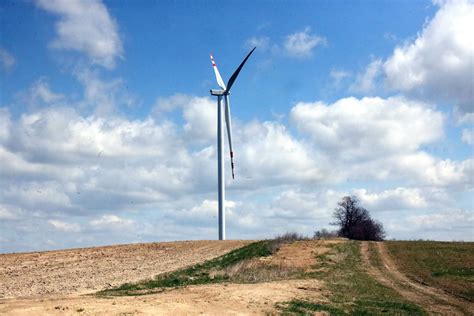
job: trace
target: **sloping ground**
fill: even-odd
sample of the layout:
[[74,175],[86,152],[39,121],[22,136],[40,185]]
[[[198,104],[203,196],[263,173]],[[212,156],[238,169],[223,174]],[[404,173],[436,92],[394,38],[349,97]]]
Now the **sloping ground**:
[[296,241],[290,244],[286,244],[282,245],[278,252],[271,256],[260,258],[260,261],[270,265],[274,265],[284,267],[289,267],[304,270],[302,271],[308,272],[312,270],[316,263],[316,257],[325,254],[330,250],[329,245],[339,243],[339,240],[318,241],[312,240],[299,240],[301,241]]
[[133,282],[152,277],[156,275],[208,260],[250,243],[250,241],[185,241],[181,242],[172,242],[123,245],[44,252],[12,254],[0,254],[0,298],[10,298],[54,295],[83,294],[92,292],[127,282]]
[[[153,248],[143,249],[143,257],[129,261],[140,263],[154,257],[149,252],[158,252],[163,247],[160,258],[152,259],[161,263],[160,269],[173,272],[160,275],[165,278],[181,277],[186,282],[213,272],[227,273],[228,278],[216,279],[206,277],[204,283],[174,283],[183,285],[178,286],[163,282],[156,287],[139,289],[135,291],[113,294],[114,288],[107,291],[110,295],[97,294],[80,295],[80,290],[68,295],[56,291],[54,295],[44,295],[37,297],[0,299],[0,314],[15,315],[166,315],[203,314],[212,315],[235,314],[275,314],[280,313],[317,314],[325,311],[335,315],[372,314],[411,315],[425,315],[425,311],[435,314],[460,315],[472,314],[472,304],[461,301],[438,289],[414,283],[398,270],[383,244],[339,240],[329,241],[304,240],[278,246],[277,251],[258,256],[246,257],[241,261],[232,261],[231,267],[223,264],[238,255],[249,254],[251,249],[257,249],[268,241],[257,242],[202,264],[209,252],[228,252],[239,244],[244,245],[249,242],[201,242],[152,244]],[[134,281],[129,277],[143,279],[141,272],[136,275],[123,269],[122,265],[110,262],[116,259],[106,260],[104,265],[110,265],[126,276],[120,283]],[[81,282],[87,282],[88,278],[76,278],[71,271],[63,276],[63,280],[54,282],[56,286],[74,281],[79,289],[85,287]],[[94,274],[95,265],[89,265],[82,272]],[[201,264],[194,265],[188,258],[193,258]],[[114,269],[100,272],[115,274]],[[58,269],[64,269],[65,265],[57,263]],[[129,268],[133,270],[135,265],[130,263]],[[94,263],[103,262],[99,258]]]
[[327,299],[326,301],[307,299],[296,299],[280,304],[282,312],[300,315],[309,315],[324,312],[336,315],[426,315],[423,309],[407,300],[391,288],[384,285],[369,274],[360,250],[361,242],[340,239],[339,243],[329,243],[325,240],[323,245],[331,248],[327,253],[318,256],[316,268],[307,275],[310,277],[322,281],[324,285],[323,294]]
[[432,287],[415,282],[409,279],[399,271],[386,249],[384,243],[373,243],[371,248],[368,242],[363,242],[361,246],[362,256],[366,265],[367,265],[369,274],[386,286],[393,289],[408,300],[421,306],[426,310],[432,313],[439,313],[447,315],[468,315],[474,308],[473,304],[459,299],[437,288]]
[[450,242],[428,241],[389,241],[384,244],[390,256],[400,271],[413,281],[433,287],[442,289],[446,292],[461,299],[474,303],[474,242]]
[[[133,315],[138,314],[153,315],[198,314],[202,313],[214,315],[231,314],[264,314],[276,312],[275,307],[278,302],[302,298],[308,298],[323,302],[327,301],[327,293],[322,290],[323,282],[313,279],[306,279],[302,280],[285,280],[248,284],[235,284],[229,283],[209,284],[166,289],[159,293],[142,296],[127,296],[103,298],[95,296],[84,296],[74,295],[24,299],[12,299],[0,300],[0,314],[4,313],[10,315],[49,315],[62,314],[101,315],[105,314],[118,315]],[[306,270],[310,269],[316,262],[316,256],[324,253],[329,250],[319,241],[298,241],[290,245],[283,245],[277,253],[272,256],[265,258],[264,264],[288,266],[294,266]],[[187,264],[192,262],[183,259]]]

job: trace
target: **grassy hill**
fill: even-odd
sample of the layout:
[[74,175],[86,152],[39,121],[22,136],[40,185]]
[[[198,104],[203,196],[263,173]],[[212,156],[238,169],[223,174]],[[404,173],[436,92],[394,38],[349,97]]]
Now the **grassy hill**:
[[[217,258],[183,269],[159,275],[152,279],[126,284],[99,292],[101,296],[144,295],[191,285],[225,283],[255,283],[297,279],[318,281],[324,285],[316,290],[325,294],[315,299],[310,294],[287,301],[278,302],[274,307],[279,311],[285,313],[310,314],[316,311],[324,311],[334,315],[364,315],[373,314],[422,315],[436,311],[463,314],[467,312],[466,306],[472,303],[473,279],[473,243],[413,242],[409,241],[389,242],[384,243],[400,271],[416,282],[427,284],[448,294],[462,297],[463,303],[428,294],[417,294],[413,284],[406,283],[391,271],[384,271],[382,259],[383,254],[376,249],[375,242],[371,244],[345,240],[331,241],[303,241],[296,238],[279,238],[281,239],[255,242]],[[285,256],[301,256],[301,244],[311,245],[305,250],[314,252],[313,261],[310,266],[305,267],[277,264],[264,258],[277,256],[283,246],[286,250]],[[362,245],[367,247],[367,260],[364,261]],[[325,251],[313,251],[324,247]],[[376,273],[371,273],[370,267],[374,269]]]

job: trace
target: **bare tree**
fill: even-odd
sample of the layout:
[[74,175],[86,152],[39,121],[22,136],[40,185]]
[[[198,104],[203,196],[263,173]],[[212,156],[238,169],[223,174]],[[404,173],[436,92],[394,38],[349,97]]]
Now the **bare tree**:
[[350,197],[345,195],[339,203],[333,215],[336,221],[331,224],[339,226],[338,234],[339,236],[357,240],[374,240],[378,241],[385,239],[385,232],[381,223],[371,218],[369,212],[364,208],[360,206],[357,197],[354,196]]

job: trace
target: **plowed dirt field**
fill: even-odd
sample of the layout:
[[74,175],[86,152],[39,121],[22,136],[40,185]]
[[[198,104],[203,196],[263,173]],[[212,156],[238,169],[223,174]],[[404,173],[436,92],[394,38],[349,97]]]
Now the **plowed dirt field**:
[[234,249],[247,244],[251,241],[184,241],[182,242],[172,242],[137,244],[122,245],[54,251],[11,254],[0,254],[0,298],[41,297],[63,295],[91,293],[109,287],[150,278],[160,273],[174,270],[222,255]]
[[[104,298],[86,294],[112,286],[147,279],[160,273],[174,270],[213,258],[250,243],[250,241],[194,241],[182,242],[139,244],[33,253],[0,255],[0,314],[13,315],[175,315],[204,314],[208,315],[239,314],[275,314],[275,303],[298,298],[312,298],[321,301],[328,300],[322,290],[323,284],[317,280],[287,280],[249,284],[211,284],[164,290],[160,293],[141,296],[132,296]],[[327,252],[327,247],[316,241],[302,241],[287,245],[283,245],[279,252],[273,256],[263,259],[273,264],[294,266],[307,270],[315,263],[315,255]]]

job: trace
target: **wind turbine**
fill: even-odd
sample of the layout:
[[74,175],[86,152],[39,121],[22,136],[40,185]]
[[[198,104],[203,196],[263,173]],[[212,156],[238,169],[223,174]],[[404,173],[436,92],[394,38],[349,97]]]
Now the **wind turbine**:
[[244,65],[250,56],[256,48],[255,46],[244,59],[229,79],[226,86],[219,72],[212,54],[210,56],[218,86],[222,89],[218,90],[210,90],[211,95],[217,96],[217,104],[218,108],[217,119],[217,140],[218,162],[218,213],[219,235],[219,240],[225,240],[225,185],[224,181],[223,152],[224,148],[223,143],[223,131],[222,124],[223,126],[222,101],[222,97],[224,97],[225,105],[225,119],[229,144],[231,164],[232,173],[232,177],[234,180],[234,168],[232,140],[232,135],[230,111],[229,96],[231,88]]

